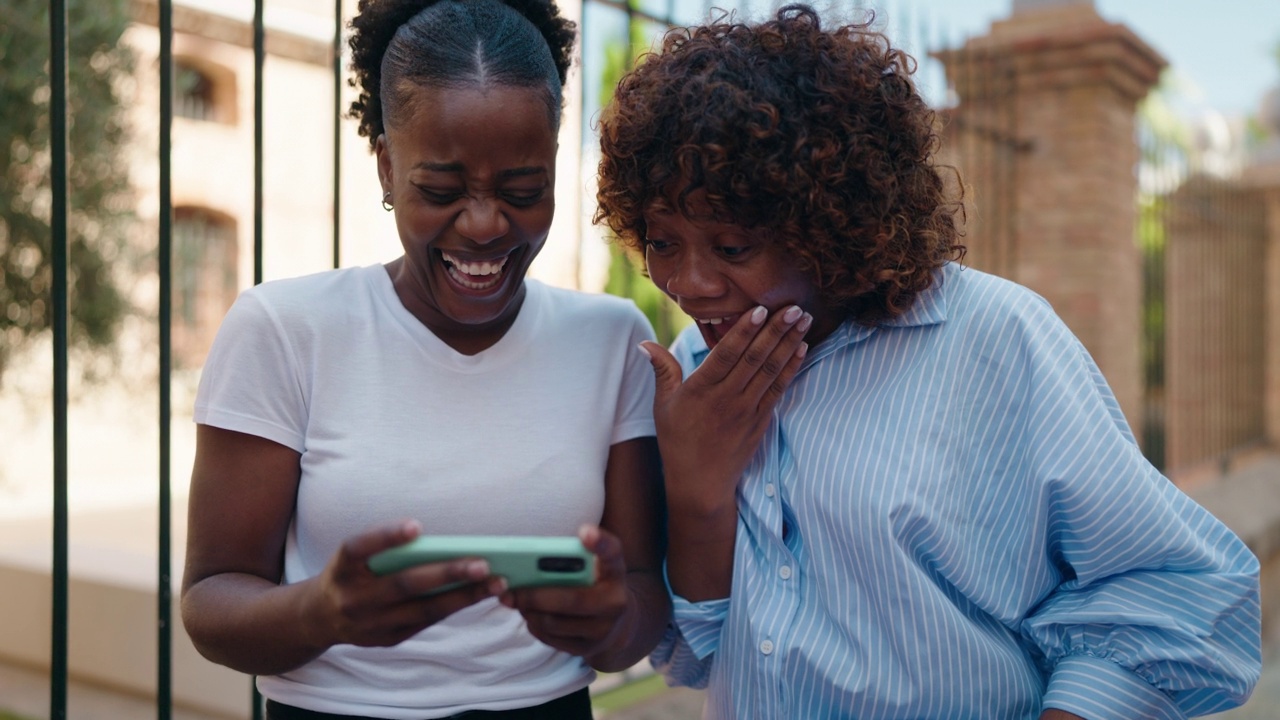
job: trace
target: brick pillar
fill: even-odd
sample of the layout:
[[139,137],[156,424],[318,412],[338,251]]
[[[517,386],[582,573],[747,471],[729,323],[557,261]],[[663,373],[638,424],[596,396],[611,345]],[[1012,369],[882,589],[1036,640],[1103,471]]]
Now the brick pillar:
[[[1010,19],[994,23],[988,35],[969,40],[962,48],[937,53],[959,98],[960,131],[981,132],[984,118],[999,117],[1017,135],[1004,144],[1017,150],[1012,155],[1014,181],[1008,186],[1010,247],[1003,251],[998,271],[1043,295],[1084,343],[1103,371],[1136,434],[1141,435],[1142,392],[1141,349],[1142,261],[1135,239],[1136,104],[1157,81],[1166,61],[1128,28],[1101,19],[1091,3],[1078,0],[1018,2]],[[982,237],[971,238],[975,265],[983,268]],[[1006,79],[993,83],[984,69],[998,67]],[[969,160],[961,148],[958,161],[962,174]]]

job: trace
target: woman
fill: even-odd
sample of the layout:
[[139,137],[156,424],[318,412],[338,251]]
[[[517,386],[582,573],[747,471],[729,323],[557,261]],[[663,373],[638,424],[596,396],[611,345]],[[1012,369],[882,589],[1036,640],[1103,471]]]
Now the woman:
[[[376,155],[384,207],[393,210],[405,254],[383,266],[347,269],[265,284],[244,293],[229,313],[205,367],[196,406],[197,437],[181,615],[202,655],[240,671],[256,674],[271,718],[434,718],[474,712],[505,718],[590,718],[587,686],[596,670],[621,670],[645,655],[659,639],[670,606],[661,582],[651,372],[632,347],[653,335],[635,306],[623,300],[550,288],[525,277],[551,226],[557,132],[574,28],[549,1],[366,2],[352,23],[353,68],[362,93],[352,108]],[[598,560],[593,587],[509,590],[477,559],[431,564],[378,578],[366,566],[372,555],[422,534],[578,535]]]
[[647,342],[657,376],[655,415],[668,495],[668,580],[675,598],[674,621],[651,659],[671,683],[708,688],[706,718],[1176,718],[1228,708],[1246,699],[1259,673],[1258,562],[1240,540],[1144,460],[1110,390],[1088,354],[1042,299],[1020,286],[956,264],[963,252],[955,220],[960,209],[934,160],[938,125],[910,79],[914,61],[864,25],[827,28],[807,6],[789,6],[759,25],[725,21],[670,32],[660,49],[624,78],[603,118],[599,217],[644,257],[651,280],[697,321],[667,350]]

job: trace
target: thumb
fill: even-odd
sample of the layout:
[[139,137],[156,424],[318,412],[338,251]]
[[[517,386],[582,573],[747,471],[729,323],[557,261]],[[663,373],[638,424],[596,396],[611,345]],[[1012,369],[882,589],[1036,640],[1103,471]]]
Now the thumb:
[[683,380],[683,373],[678,362],[670,352],[657,343],[650,341],[644,341],[639,344],[638,349],[648,357],[655,373],[656,387],[656,396],[661,398],[674,391],[680,386]]

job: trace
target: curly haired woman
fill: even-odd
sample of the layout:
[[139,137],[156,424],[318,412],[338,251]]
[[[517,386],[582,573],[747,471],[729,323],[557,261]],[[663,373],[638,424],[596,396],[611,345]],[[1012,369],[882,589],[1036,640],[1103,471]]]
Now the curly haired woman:
[[[454,0],[406,2],[363,0],[352,24],[353,67],[361,94],[352,109],[376,156],[384,206],[394,213],[404,255],[387,263],[267,283],[243,293],[224,321],[203,373],[195,413],[198,429],[181,615],[198,650],[213,661],[257,676],[271,720],[351,718],[591,718],[588,690],[594,669],[620,670],[642,659],[658,642],[671,608],[660,575],[660,484],[652,415],[653,373],[634,345],[654,336],[642,314],[628,301],[548,287],[525,277],[552,225],[557,134],[574,30],[548,0]],[[422,534],[577,535],[596,556],[597,580],[588,588],[508,589],[480,558],[427,564],[382,577],[369,571],[369,557]]]
[[827,29],[807,6],[789,6],[759,25],[723,21],[674,31],[622,81],[603,116],[598,219],[644,256],[649,277],[695,321],[668,350],[647,342],[657,380],[655,414],[668,502],[668,578],[675,618],[651,659],[671,683],[707,688],[707,718],[1180,718],[1243,703],[1259,673],[1258,562],[1240,540],[1145,461],[1105,381],[1083,347],[1042,299],[1016,284],[960,266],[959,198],[948,193],[950,170],[936,165],[937,122],[912,82],[913,60],[863,24]]

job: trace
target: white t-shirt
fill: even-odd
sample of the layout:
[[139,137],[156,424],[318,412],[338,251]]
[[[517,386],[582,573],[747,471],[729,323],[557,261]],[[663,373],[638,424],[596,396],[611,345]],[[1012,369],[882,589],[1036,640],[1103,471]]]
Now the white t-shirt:
[[[372,526],[415,517],[430,534],[573,535],[581,524],[600,522],[604,500],[604,473],[610,445],[652,434],[653,371],[635,345],[653,335],[645,318],[630,301],[549,287],[531,279],[517,319],[499,343],[474,356],[459,354],[434,335],[400,303],[386,270],[380,264],[267,283],[244,292],[226,316],[204,368],[195,409],[195,422],[265,437],[302,453],[296,514],[287,539],[284,582],[293,583],[320,574],[343,540]],[[281,702],[324,712],[395,719],[445,716],[468,709],[506,709],[539,704],[586,686],[595,675],[582,659],[552,649],[529,635],[520,615],[491,599],[461,611],[393,648],[335,647],[301,668],[257,681],[264,696]]]

